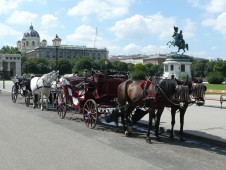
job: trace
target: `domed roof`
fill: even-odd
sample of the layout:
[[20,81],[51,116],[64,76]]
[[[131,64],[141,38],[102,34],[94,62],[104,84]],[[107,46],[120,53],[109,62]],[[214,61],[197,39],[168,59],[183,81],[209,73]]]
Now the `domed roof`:
[[24,37],[35,37],[40,38],[39,33],[35,30],[34,30],[32,25],[31,25],[29,30],[28,31],[24,33]]

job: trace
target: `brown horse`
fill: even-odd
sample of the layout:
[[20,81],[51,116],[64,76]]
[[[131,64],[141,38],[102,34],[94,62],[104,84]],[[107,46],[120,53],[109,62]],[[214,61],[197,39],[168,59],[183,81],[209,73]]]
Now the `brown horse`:
[[[185,106],[181,107],[177,105],[172,105],[170,106],[171,109],[171,128],[170,137],[173,141],[174,137],[174,133],[175,117],[177,111],[179,110],[180,114],[180,126],[179,137],[182,142],[183,140],[183,134],[184,120],[184,116],[189,104],[194,103],[195,103],[200,106],[205,104],[205,100],[204,98],[206,89],[207,89],[205,85],[201,83],[193,83],[192,85],[190,80],[190,84],[188,80],[186,82],[182,83],[183,85],[178,86],[178,93],[185,94],[187,95],[183,95],[182,96],[179,102],[183,102]],[[152,112],[156,111],[156,115],[155,134],[157,140],[160,140],[159,135],[159,130],[158,132],[161,116],[164,109],[164,105],[160,104],[161,105],[153,106],[151,108]],[[147,135],[147,141],[150,141],[150,136],[149,138],[150,132],[150,127],[152,126],[152,122],[149,121],[149,127]],[[189,89],[189,94],[191,94],[191,99],[193,99],[193,101],[191,101],[189,96],[187,94],[187,90]],[[185,91],[181,93],[180,91]],[[189,87],[188,89],[186,88]],[[168,107],[169,107],[169,106],[165,106]]]
[[[150,142],[149,134],[150,136],[150,129],[152,124],[152,120],[155,116],[155,112],[157,109],[157,123],[160,122],[160,118],[162,112],[166,106],[174,106],[180,108],[182,108],[187,105],[181,103],[186,101],[189,97],[189,90],[187,86],[178,85],[177,81],[173,79],[162,79],[154,78],[151,80],[145,81],[147,85],[149,81],[151,81],[150,85],[143,88],[141,85],[143,81],[135,80],[128,80],[122,83],[118,87],[118,97],[119,109],[120,115],[124,117],[126,122],[127,128],[125,125],[123,119],[122,119],[124,126],[125,134],[130,136],[132,125],[142,118],[146,113],[149,113],[149,126],[147,136]],[[146,109],[143,111],[139,111],[139,109],[135,111],[133,115],[131,114],[137,107]],[[158,137],[158,130],[156,130],[156,137]],[[158,127],[158,125],[155,126]]]

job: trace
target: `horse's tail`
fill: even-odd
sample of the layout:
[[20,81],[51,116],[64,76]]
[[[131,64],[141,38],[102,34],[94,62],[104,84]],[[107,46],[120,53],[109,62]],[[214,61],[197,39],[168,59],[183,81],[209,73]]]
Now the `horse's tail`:
[[128,80],[127,80],[123,82],[119,85],[117,90],[118,92],[118,99],[119,105],[123,106],[127,104],[125,103],[129,101],[129,97],[127,92],[128,90],[128,85],[133,81],[130,79]]
[[186,49],[189,50],[188,44],[185,44]]

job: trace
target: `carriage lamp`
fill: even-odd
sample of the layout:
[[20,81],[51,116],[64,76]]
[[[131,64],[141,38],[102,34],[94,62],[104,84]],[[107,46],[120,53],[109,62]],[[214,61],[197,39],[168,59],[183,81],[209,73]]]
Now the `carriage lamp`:
[[56,70],[60,69],[58,67],[58,48],[59,48],[61,44],[61,40],[56,33],[56,37],[51,41],[53,42],[53,46],[57,47],[56,48]]

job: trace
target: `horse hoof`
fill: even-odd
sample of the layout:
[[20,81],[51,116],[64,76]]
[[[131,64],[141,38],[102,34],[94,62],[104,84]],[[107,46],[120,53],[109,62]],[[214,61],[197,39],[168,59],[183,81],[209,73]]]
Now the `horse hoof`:
[[160,137],[156,137],[156,139],[159,143],[161,141]]
[[125,131],[125,133],[126,137],[127,137],[131,136],[131,132]]
[[170,136],[170,140],[173,141],[174,141],[174,136]]
[[165,133],[165,129],[162,127],[160,127],[159,131],[160,135],[164,134]]
[[146,141],[149,145],[150,144],[152,143],[150,138],[147,138]]
[[180,141],[184,142],[185,140],[181,137],[179,137]]

